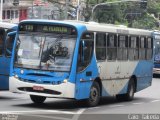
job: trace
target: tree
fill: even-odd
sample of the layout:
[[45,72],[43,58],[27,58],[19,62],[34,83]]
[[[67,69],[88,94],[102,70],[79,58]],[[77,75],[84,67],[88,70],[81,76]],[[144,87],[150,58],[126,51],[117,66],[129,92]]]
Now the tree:
[[[146,3],[144,4],[148,6],[142,7],[142,3],[140,2],[118,2],[122,0],[104,0],[103,1],[104,2],[114,2],[112,3],[113,4],[109,3],[105,5],[97,6],[99,7],[95,8],[93,16],[92,16],[94,21],[101,23],[120,24],[126,25],[130,27],[133,27],[147,29],[153,29],[158,27],[159,23],[158,17],[160,18],[159,13],[160,15],[160,0],[148,0],[148,1],[147,5]],[[102,1],[103,0],[88,0],[87,4],[90,4],[87,6],[93,6],[98,3],[101,3]],[[89,16],[88,19],[89,21]],[[114,1],[118,1],[116,2]]]

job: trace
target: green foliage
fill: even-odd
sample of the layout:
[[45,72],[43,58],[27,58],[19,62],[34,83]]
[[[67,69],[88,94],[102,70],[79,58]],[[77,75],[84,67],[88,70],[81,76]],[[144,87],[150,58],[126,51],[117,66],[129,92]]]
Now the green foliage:
[[[86,0],[86,2],[89,6],[89,3],[92,7],[95,5],[99,3],[103,3],[114,2],[116,3],[110,3],[105,5],[99,6],[94,10],[93,19],[93,20],[98,22],[101,23],[106,23],[119,25],[120,24],[125,25],[130,27],[146,29],[158,29],[159,20],[156,18],[160,13],[160,0],[148,0],[147,9],[147,10],[140,8],[140,2],[118,2],[122,0]],[[89,15],[88,19],[88,21],[90,17]]]
[[156,20],[155,20],[150,16],[146,14],[145,15],[141,17],[136,20],[133,21],[132,26],[132,27],[136,28],[147,29],[155,29],[156,28],[156,24],[157,24]]
[[160,13],[160,0],[148,0],[147,12],[151,14],[154,14],[155,16],[159,15],[157,14]]

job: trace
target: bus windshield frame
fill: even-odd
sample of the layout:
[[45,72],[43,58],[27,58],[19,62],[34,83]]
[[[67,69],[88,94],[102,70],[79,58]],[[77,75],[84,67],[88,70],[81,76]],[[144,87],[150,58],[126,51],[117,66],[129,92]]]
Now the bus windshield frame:
[[[53,32],[55,31],[42,31],[40,32],[37,28],[37,31],[33,31],[29,29],[30,31],[22,29],[24,30],[21,31],[21,29],[23,28],[19,27],[19,31],[16,42],[14,66],[20,68],[32,69],[46,71],[66,72],[70,72],[72,64],[73,56],[77,38],[77,35],[74,28],[70,28],[74,30],[75,34],[70,34],[69,33],[69,32],[65,33],[60,31]],[[71,29],[68,27],[66,27],[66,29]]]

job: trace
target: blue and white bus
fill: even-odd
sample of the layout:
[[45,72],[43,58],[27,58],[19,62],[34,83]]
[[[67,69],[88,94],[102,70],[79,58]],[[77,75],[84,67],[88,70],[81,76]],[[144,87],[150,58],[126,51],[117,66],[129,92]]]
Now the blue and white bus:
[[124,100],[131,101],[134,97],[134,93],[151,86],[152,79],[153,59],[153,41],[152,32],[147,30],[135,29],[119,26],[110,25],[91,22],[85,23],[86,22],[64,21],[40,20],[25,20],[19,24],[15,42],[11,67],[10,86],[10,92],[29,94],[31,99],[34,103],[43,103],[47,97],[60,98],[70,98],[78,100],[85,100],[88,106],[96,106],[99,102],[101,96],[115,96],[119,100]]
[[160,74],[160,32],[159,31],[155,31],[154,33],[153,31],[154,41],[154,63],[153,74],[156,75]]
[[16,31],[18,25],[16,24],[7,23],[3,22],[0,22],[0,90],[9,90],[9,79],[10,67],[11,55],[13,44],[15,38],[15,34],[16,35],[14,31]]

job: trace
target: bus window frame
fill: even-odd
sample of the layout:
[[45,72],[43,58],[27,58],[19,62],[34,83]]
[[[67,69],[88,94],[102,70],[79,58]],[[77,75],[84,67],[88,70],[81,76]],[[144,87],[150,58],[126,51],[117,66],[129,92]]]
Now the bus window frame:
[[[128,61],[129,60],[128,57],[129,41],[129,34],[118,34],[117,37],[117,61]],[[122,59],[118,59],[118,53],[119,49],[126,49],[127,51],[127,58],[125,60],[122,55]],[[121,47],[120,45],[120,41],[125,41],[125,47]],[[121,36],[125,36],[125,40],[120,40],[119,37]],[[127,41],[127,45],[126,43]],[[126,40],[126,38],[127,38],[127,39]]]
[[[131,61],[138,61],[139,59],[139,54],[140,40],[140,36],[138,35],[129,35],[129,37],[128,41],[129,39],[128,44],[128,49],[137,49],[138,50],[138,54],[137,59],[131,59],[133,60],[129,59],[129,53],[128,56],[128,60]],[[134,48],[130,47],[131,36],[132,37],[136,37],[136,47]],[[138,41],[138,42],[137,43],[137,41]]]
[[[146,60],[151,60],[152,60],[153,56],[153,47],[154,43],[152,42],[154,42],[152,37],[150,37],[147,36],[146,39]],[[151,49],[149,50],[151,50],[151,57],[148,59],[147,54],[148,53],[147,50]],[[150,38],[151,40],[151,48],[148,47],[148,39]]]
[[[96,60],[99,62],[103,62],[107,60],[107,39],[108,33],[104,32],[96,32],[95,35],[95,52]],[[98,46],[97,45],[97,33],[102,34],[106,35],[105,36],[104,39],[105,37],[105,46],[102,47]],[[99,59],[101,60],[97,59],[97,48],[105,49],[105,59]]]
[[[146,57],[146,42],[147,36],[139,36],[139,60],[147,60]],[[145,51],[145,55],[144,57],[143,55],[144,59],[140,58],[141,54],[140,56],[140,51],[144,49]],[[144,38],[144,48],[141,48],[141,38]]]
[[[106,45],[107,49],[105,50],[107,50],[106,54],[108,63],[109,62],[113,62],[117,61],[117,57],[118,43],[118,34],[116,33],[107,33],[107,37],[106,35],[107,39],[106,40],[107,44]],[[108,48],[112,48],[116,49],[116,58],[114,59],[109,60],[108,57]],[[109,38],[108,40],[109,35],[113,35],[116,36],[116,41],[115,39],[113,40],[117,42],[115,43],[114,41],[114,45],[115,44],[117,45],[114,47],[109,47],[108,44],[109,40],[108,42]]]

